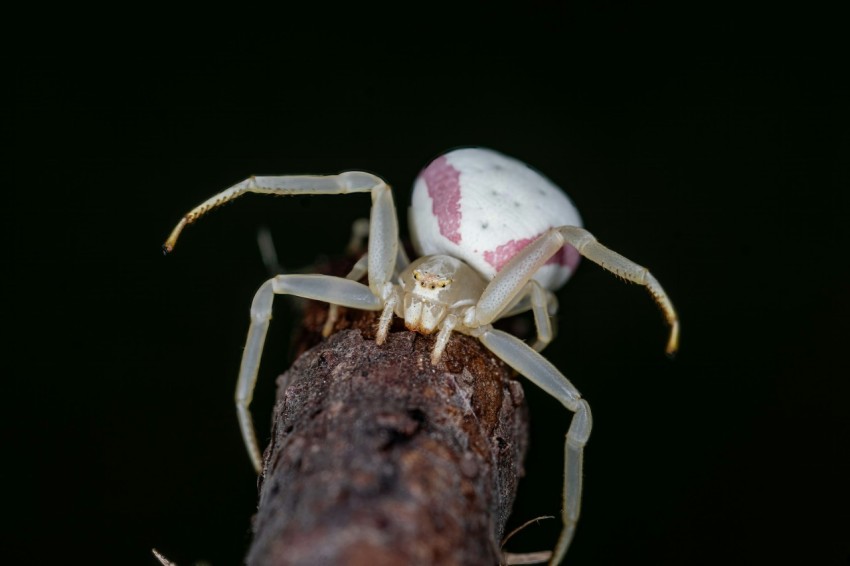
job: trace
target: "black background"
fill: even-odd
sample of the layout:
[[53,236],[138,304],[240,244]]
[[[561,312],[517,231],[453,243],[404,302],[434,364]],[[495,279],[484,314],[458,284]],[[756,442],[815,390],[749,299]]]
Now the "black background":
[[[586,262],[560,293],[560,334],[545,354],[572,379],[592,405],[596,425],[586,454],[584,509],[568,564],[846,564],[850,558],[848,379],[845,360],[850,309],[846,239],[848,150],[846,65],[830,31],[831,16],[751,10],[640,8],[611,3],[568,6],[534,2],[511,10],[396,14],[392,24],[364,18],[329,27],[324,18],[251,14],[201,41],[185,38],[180,24],[133,33],[66,27],[63,37],[5,58],[16,103],[4,110],[13,125],[14,151],[4,213],[7,320],[4,428],[12,555],[20,564],[85,559],[91,564],[153,564],[151,546],[180,563],[237,564],[245,552],[255,500],[254,477],[239,436],[231,400],[253,292],[267,276],[254,241],[258,226],[270,227],[286,267],[297,268],[344,249],[352,220],[368,214],[369,197],[244,198],[187,229],[174,254],[163,259],[159,247],[176,221],[195,204],[250,174],[331,173],[353,168],[377,173],[393,185],[404,228],[409,189],[418,171],[440,152],[459,145],[484,145],[523,159],[566,189],[601,242],[651,268],[675,302],[682,320],[681,352],[673,362],[663,356],[666,329],[650,297]],[[528,384],[533,442],[512,525],[559,510],[562,440],[570,415]],[[287,308],[279,299],[254,408],[260,426],[271,408],[274,375],[288,367]],[[560,524],[549,520],[518,535],[513,551],[551,548]]]

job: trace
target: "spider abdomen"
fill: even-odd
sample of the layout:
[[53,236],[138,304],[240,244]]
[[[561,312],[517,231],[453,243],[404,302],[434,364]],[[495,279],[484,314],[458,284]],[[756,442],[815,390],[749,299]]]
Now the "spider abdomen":
[[[550,228],[564,225],[581,226],[582,222],[577,210],[565,193],[548,179],[520,161],[491,150],[482,148],[464,148],[448,152],[435,159],[420,173],[414,184],[410,216],[411,235],[418,253],[422,255],[445,254],[461,259],[489,280],[517,253]],[[548,289],[555,290],[564,284],[576,267],[581,255],[568,244],[534,275],[534,279]]]

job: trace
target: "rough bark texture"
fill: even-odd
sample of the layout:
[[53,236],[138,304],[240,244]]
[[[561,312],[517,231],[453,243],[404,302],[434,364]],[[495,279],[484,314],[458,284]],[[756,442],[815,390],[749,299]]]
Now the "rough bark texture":
[[[455,334],[438,366],[429,363],[434,339],[404,330],[393,331],[383,346],[374,344],[374,315],[349,311],[337,323],[338,332],[301,354],[290,370],[279,378],[271,444],[266,450],[254,539],[247,558],[249,565],[363,565],[374,566],[424,564],[491,565],[499,563],[499,545],[513,501],[527,443],[527,419],[522,389],[508,368],[485,350],[476,339]],[[318,341],[316,334],[325,312],[314,305],[307,309],[302,347]]]

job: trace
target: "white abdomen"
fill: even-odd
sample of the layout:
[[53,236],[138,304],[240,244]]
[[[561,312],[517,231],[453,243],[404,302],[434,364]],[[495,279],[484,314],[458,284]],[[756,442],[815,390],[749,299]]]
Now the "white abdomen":
[[[566,194],[552,182],[520,161],[485,148],[463,148],[443,154],[428,165],[419,175],[414,184],[410,216],[410,229],[416,251],[422,255],[445,254],[461,259],[478,271],[489,281],[513,255],[550,228],[565,225],[582,226],[581,218]],[[564,247],[533,278],[550,290],[558,289],[569,278],[579,261],[579,253],[569,245]]]

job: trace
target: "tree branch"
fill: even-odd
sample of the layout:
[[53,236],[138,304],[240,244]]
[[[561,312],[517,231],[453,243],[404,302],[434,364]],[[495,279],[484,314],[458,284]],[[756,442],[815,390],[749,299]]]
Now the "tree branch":
[[335,335],[321,342],[318,333],[325,316],[321,307],[311,303],[305,315],[306,332],[300,341],[301,349],[319,343],[299,356],[293,367],[279,378],[271,442],[265,453],[258,512],[254,525],[254,539],[247,556],[248,565],[364,565],[373,566],[423,564],[492,565],[500,562],[500,543],[514,498],[527,442],[527,416],[522,389],[509,370],[473,338],[454,334],[438,366],[429,363],[434,339],[406,330],[393,331],[381,347],[374,343],[375,314],[343,310]]

